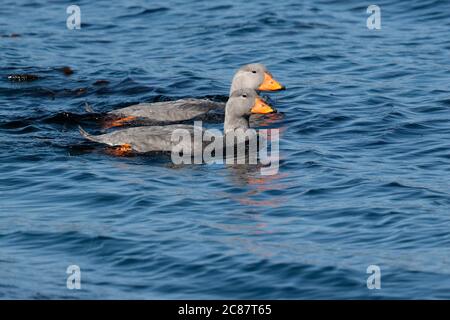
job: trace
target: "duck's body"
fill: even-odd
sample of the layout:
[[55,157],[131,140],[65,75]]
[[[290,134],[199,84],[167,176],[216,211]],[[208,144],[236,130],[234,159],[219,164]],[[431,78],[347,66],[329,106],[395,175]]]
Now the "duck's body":
[[[150,103],[142,103],[111,111],[107,113],[119,119],[114,121],[111,126],[119,126],[128,121],[137,120],[143,120],[159,122],[176,122],[188,120],[213,112],[223,113],[225,109],[225,103],[216,102],[206,99],[196,99],[191,98],[173,101]],[[233,78],[230,91],[230,95],[235,91],[247,88],[263,91],[277,91],[285,88],[275,80],[263,64],[250,64],[242,67],[236,72]]]
[[[142,153],[158,151],[172,151],[175,146],[184,150],[191,150],[191,155],[204,148],[203,138],[203,128],[194,126],[179,124],[162,126],[151,126],[137,127],[120,130],[105,134],[94,136],[80,128],[81,133],[86,139],[111,146],[126,146],[131,151]],[[226,105],[224,127],[225,135],[238,129],[248,129],[249,125],[248,118],[251,113],[266,113],[273,112],[272,108],[262,101],[253,89],[243,89],[233,93]],[[191,139],[173,139],[173,135],[176,130],[181,130],[177,133],[184,136],[188,134]],[[201,139],[193,139],[198,135]]]
[[[174,142],[171,138],[173,133],[177,130],[187,130],[192,138],[196,130],[198,134],[203,134],[202,130],[200,127],[178,124],[162,126],[150,126],[136,127],[120,130],[106,134],[94,136],[87,133],[87,132],[80,128],[80,131],[83,136],[89,140],[105,144],[111,146],[128,146],[133,151],[140,153],[155,152],[155,151],[170,152],[175,145],[179,145],[179,142]],[[185,148],[195,148],[192,140],[191,143]],[[200,147],[199,146],[195,146],[196,150]],[[189,142],[185,141],[186,145]]]
[[108,114],[111,115],[124,118],[130,117],[130,119],[144,119],[159,122],[176,122],[193,119],[199,116],[212,112],[224,113],[225,103],[217,102],[207,99],[196,99],[190,98],[188,99],[182,99],[174,101],[170,101],[153,103],[141,103],[109,112]]

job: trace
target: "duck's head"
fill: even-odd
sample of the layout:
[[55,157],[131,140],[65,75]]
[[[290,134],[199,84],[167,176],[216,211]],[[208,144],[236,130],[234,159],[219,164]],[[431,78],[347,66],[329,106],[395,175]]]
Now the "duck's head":
[[252,114],[264,114],[276,112],[275,109],[268,104],[257,94],[255,90],[247,88],[248,89],[240,89],[233,92],[230,97],[227,103],[226,108],[226,114],[235,118],[243,117],[248,116]]
[[263,64],[257,63],[243,65],[234,75],[230,91],[230,96],[234,91],[245,88],[250,88],[255,90],[266,91],[277,91],[285,89],[285,87],[275,80],[272,75]]
[[249,127],[249,123],[248,119],[251,114],[264,114],[276,112],[274,108],[273,108],[259,97],[255,90],[247,88],[248,89],[240,89],[233,92],[226,103],[225,114],[224,129],[225,133],[239,128],[246,129]]

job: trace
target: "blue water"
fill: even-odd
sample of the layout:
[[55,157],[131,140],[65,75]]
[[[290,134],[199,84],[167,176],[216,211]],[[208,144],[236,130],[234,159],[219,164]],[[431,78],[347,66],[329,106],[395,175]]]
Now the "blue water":
[[[450,298],[450,36],[450,2],[437,0],[391,1],[380,0],[382,30],[369,30],[366,25],[368,3],[358,1],[188,1],[175,0],[153,1],[75,1],[81,8],[81,30],[68,30],[66,24],[68,1],[2,0],[0,12],[0,299],[113,298],[178,299],[183,298],[344,299]],[[156,156],[114,157],[102,146],[83,141],[76,128],[80,124],[95,132],[97,123],[83,116],[85,101],[98,111],[104,112],[140,101],[158,101],[187,97],[208,97],[221,101],[226,100],[232,74],[241,64],[262,61],[289,90],[269,96],[280,113],[259,123],[281,129],[279,174],[266,177],[250,166],[197,165],[174,167],[168,158]],[[81,290],[66,289],[67,266],[78,265],[81,269]],[[381,270],[381,289],[369,290],[366,286],[368,265],[378,265]],[[40,78],[34,81],[9,81],[10,74],[33,74]],[[74,72],[68,76],[60,69],[68,65]]]

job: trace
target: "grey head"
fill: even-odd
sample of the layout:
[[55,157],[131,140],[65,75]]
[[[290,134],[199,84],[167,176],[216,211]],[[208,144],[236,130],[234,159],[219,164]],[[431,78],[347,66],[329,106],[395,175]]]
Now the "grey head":
[[257,63],[253,63],[245,65],[238,69],[233,78],[230,91],[230,95],[237,90],[246,88],[250,88],[256,90],[259,88],[264,81],[265,77],[265,73],[268,73],[267,68],[263,64]]
[[239,69],[234,76],[231,87],[230,91],[230,95],[235,91],[240,89],[249,88],[256,90],[263,91],[277,91],[286,89],[281,83],[274,79],[272,75],[263,64],[258,63],[254,63],[243,66]]
[[224,129],[225,133],[231,130],[239,128],[247,129],[249,126],[248,119],[251,114],[265,114],[274,112],[274,109],[260,98],[255,90],[250,88],[236,90],[232,93],[229,98],[225,108],[225,114]]

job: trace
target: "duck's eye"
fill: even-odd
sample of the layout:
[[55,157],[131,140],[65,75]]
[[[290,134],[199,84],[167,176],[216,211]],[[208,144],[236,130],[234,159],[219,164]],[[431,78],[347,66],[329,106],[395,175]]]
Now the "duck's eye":
[[256,71],[254,70],[253,69],[252,73],[256,74]]
[[243,98],[247,98],[247,95],[245,94],[242,95]]

